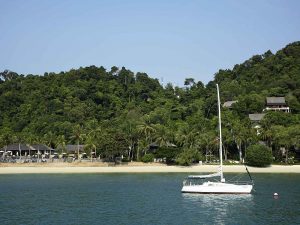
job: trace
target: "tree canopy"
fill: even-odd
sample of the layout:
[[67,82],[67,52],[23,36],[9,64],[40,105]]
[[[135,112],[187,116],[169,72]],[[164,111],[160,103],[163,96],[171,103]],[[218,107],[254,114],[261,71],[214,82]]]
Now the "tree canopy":
[[[215,84],[219,83],[222,102],[233,100],[237,100],[232,109],[223,109],[224,148],[225,157],[240,159],[247,146],[259,141],[265,141],[276,150],[283,146],[295,149],[299,144],[299,139],[289,141],[288,145],[280,142],[280,136],[273,134],[274,126],[281,126],[294,133],[299,130],[300,118],[300,42],[293,42],[275,54],[269,51],[261,55],[255,55],[241,64],[235,65],[233,69],[219,70],[212,81],[205,85],[200,81],[196,81],[189,76],[184,80],[185,87],[177,87],[170,84],[162,86],[157,79],[153,79],[146,73],[139,72],[135,73],[124,67],[120,68],[114,66],[109,71],[103,67],[91,66],[58,73],[45,73],[44,75],[20,74],[7,70],[0,73],[0,147],[17,141],[42,140],[53,147],[67,143],[84,144],[97,148],[97,152],[107,157],[113,157],[125,154],[131,159],[136,160],[147,152],[147,148],[151,143],[155,143],[162,147],[168,147],[172,145],[183,148],[188,152],[196,150],[205,155],[215,155],[217,147],[216,139],[217,135],[217,101]],[[284,96],[291,109],[291,113],[268,112],[262,123],[262,134],[258,137],[253,130],[247,114],[262,112],[266,96]]]

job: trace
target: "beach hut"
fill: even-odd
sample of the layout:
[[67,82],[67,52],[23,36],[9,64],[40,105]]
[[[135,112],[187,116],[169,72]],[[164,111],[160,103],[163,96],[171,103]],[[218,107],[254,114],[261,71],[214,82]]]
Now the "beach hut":
[[33,151],[37,154],[46,155],[44,156],[49,156],[49,157],[54,154],[55,151],[56,150],[43,144],[35,144],[28,146],[32,149],[30,150]]
[[30,147],[28,145],[21,143],[13,143],[15,144],[11,144],[3,147],[1,150],[4,151],[4,155],[6,152],[10,152],[13,154],[11,155],[23,156],[28,155],[30,150]]
[[84,152],[84,145],[66,145],[65,147],[66,151],[69,156],[72,155],[76,158],[77,156],[78,150],[79,152],[79,157],[81,157]]
[[55,149],[53,149],[43,144],[36,144],[32,145],[20,143],[15,143],[3,147],[0,150],[4,152],[3,154],[6,155],[11,155],[19,157],[25,156],[26,157],[30,157],[34,155],[36,155],[38,158],[39,156],[40,155],[44,155],[46,154],[51,155],[54,153]]

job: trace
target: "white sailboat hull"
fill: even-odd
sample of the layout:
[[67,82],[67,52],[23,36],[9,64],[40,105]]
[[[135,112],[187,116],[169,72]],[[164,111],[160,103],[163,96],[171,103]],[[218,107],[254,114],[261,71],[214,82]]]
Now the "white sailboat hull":
[[191,193],[210,194],[250,194],[252,190],[253,186],[254,185],[248,184],[235,184],[219,182],[212,182],[208,181],[201,184],[189,185],[184,185],[181,191],[184,193]]

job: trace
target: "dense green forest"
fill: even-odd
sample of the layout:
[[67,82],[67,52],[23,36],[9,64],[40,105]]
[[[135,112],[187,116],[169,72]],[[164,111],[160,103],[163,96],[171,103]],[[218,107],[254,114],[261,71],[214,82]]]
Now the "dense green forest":
[[[145,73],[135,73],[125,68],[112,67],[109,71],[102,67],[91,66],[58,73],[46,73],[42,75],[24,75],[6,70],[0,73],[0,147],[12,143],[44,143],[55,148],[69,144],[85,144],[87,151],[94,148],[101,157],[112,158],[123,155],[129,160],[140,160],[144,157],[153,153],[155,157],[164,157],[170,160],[177,157],[179,162],[183,158],[210,160],[218,154],[217,129],[217,110],[216,83],[220,85],[221,101],[238,100],[231,110],[223,108],[222,119],[225,160],[230,159],[241,160],[245,155],[245,149],[250,145],[262,141],[272,148],[273,155],[277,161],[288,160],[300,147],[300,42],[291,43],[275,54],[269,51],[261,55],[256,55],[241,64],[235,65],[233,69],[220,70],[214,75],[214,80],[205,85],[200,81],[196,81],[192,78],[183,78],[185,87],[178,87],[169,83],[163,87],[157,79],[152,79]],[[276,112],[268,112],[261,122],[261,131],[258,136],[248,117],[249,113],[261,113],[265,106],[265,99],[269,96],[284,96],[291,109],[291,113]],[[160,148],[154,152],[150,151],[148,146],[155,142]],[[281,147],[285,147],[287,154],[282,155]]]

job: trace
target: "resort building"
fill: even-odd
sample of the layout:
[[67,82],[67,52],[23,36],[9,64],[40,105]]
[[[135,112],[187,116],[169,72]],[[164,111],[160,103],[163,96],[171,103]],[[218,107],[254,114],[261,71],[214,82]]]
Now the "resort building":
[[84,145],[67,145],[66,144],[65,149],[68,154],[77,154],[78,149],[79,151],[79,153],[83,153],[84,151]]
[[223,107],[225,108],[232,109],[233,105],[234,104],[238,102],[239,101],[226,101],[225,103],[224,101]]
[[78,156],[78,150],[79,152],[79,158],[81,158],[85,157],[86,153],[84,151],[84,145],[74,145],[68,144],[70,145],[66,145],[63,149],[61,146],[58,146],[58,149],[63,152],[67,154],[69,156],[67,157],[72,157],[77,158]]
[[261,113],[260,114],[256,113],[258,114],[249,114],[249,118],[253,125],[253,128],[255,128],[257,133],[258,136],[260,133],[261,125],[259,124],[262,119],[264,118],[265,114]]
[[36,144],[32,145],[20,143],[16,144],[15,142],[15,144],[11,144],[3,147],[0,151],[1,155],[18,156],[25,156],[44,155],[50,155],[54,154],[55,150],[45,145],[41,144]]
[[262,113],[258,114],[259,113],[255,114],[249,114],[249,118],[251,121],[251,122],[255,123],[259,123],[263,118],[263,117],[266,115]]
[[267,97],[266,100],[266,109],[265,107],[264,111],[270,111],[268,110],[276,111],[280,111],[288,113],[290,112],[290,109],[286,103],[285,98],[283,97]]

